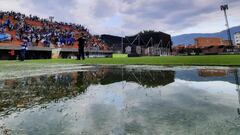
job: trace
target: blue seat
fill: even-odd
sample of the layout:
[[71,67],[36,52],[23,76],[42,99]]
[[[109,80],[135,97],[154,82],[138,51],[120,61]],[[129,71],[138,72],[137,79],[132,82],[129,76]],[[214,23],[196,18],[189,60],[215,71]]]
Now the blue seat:
[[0,34],[0,41],[7,41],[11,39],[11,35],[7,34]]

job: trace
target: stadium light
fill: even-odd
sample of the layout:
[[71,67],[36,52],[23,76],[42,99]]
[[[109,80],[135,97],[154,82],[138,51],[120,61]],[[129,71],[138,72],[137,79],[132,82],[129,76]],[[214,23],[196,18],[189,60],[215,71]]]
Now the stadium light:
[[124,54],[124,33],[125,32],[121,31],[121,46],[122,54]]
[[228,17],[227,16],[227,12],[226,12],[229,8],[227,4],[223,5],[220,6],[221,11],[224,11],[224,15],[225,17],[227,30],[228,34],[228,38],[230,42],[230,45],[233,46],[232,37],[231,38],[231,33],[229,25]]
[[49,17],[50,22],[53,22],[54,17],[52,16]]

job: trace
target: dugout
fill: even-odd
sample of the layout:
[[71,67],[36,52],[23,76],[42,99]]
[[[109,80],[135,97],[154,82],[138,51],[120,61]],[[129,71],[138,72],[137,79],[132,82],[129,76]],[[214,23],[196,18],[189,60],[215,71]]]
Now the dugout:
[[[26,52],[26,59],[51,59],[52,52],[50,51],[42,51],[30,50]],[[0,50],[0,60],[16,60],[18,59],[20,54],[20,50],[15,50],[15,54],[12,58],[9,53],[12,50],[5,49],[7,50]]]

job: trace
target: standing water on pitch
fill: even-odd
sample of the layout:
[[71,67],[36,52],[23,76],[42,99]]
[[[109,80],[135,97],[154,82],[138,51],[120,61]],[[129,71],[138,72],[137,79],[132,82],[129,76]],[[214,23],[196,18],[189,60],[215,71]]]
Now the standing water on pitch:
[[92,67],[85,71],[47,75],[14,79],[0,80],[0,134],[7,135],[102,135],[139,135],[200,135],[204,134],[213,135],[238,135],[240,132],[240,102],[239,98],[240,94],[240,79],[239,75],[240,69],[235,68],[217,67],[188,67],[180,68],[138,66],[125,66],[121,67]]

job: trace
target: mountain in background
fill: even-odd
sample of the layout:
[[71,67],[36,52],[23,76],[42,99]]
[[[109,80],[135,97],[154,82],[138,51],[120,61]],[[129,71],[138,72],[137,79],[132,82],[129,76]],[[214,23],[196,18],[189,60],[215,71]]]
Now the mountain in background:
[[[177,46],[178,45],[182,44],[187,45],[194,44],[194,39],[200,37],[216,37],[225,38],[223,39],[228,40],[227,31],[228,30],[226,30],[216,33],[198,33],[186,34],[175,36],[172,37],[173,45]],[[235,26],[237,27],[233,27],[231,28],[231,32],[233,43],[234,41],[234,35],[236,32],[240,32],[240,26]]]
[[101,40],[103,40],[106,44],[107,42],[108,46],[112,47],[114,44],[121,44],[122,40],[122,37],[118,36],[104,34],[100,36]]

